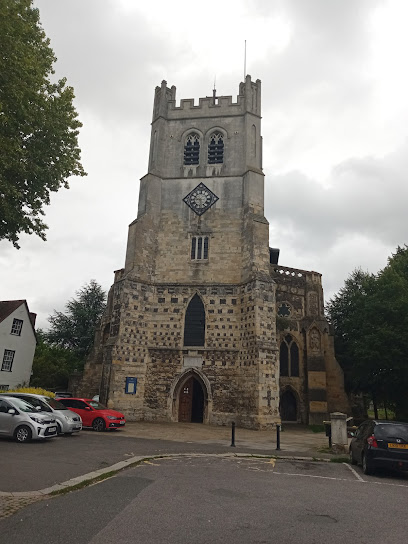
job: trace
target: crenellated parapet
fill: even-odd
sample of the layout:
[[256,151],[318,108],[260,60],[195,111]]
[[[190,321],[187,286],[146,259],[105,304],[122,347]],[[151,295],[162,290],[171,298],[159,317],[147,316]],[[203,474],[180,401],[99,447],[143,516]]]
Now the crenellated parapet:
[[261,82],[258,78],[256,82],[252,82],[250,75],[247,75],[245,81],[240,84],[239,93],[235,102],[232,96],[210,96],[199,98],[197,105],[194,99],[181,99],[179,107],[176,104],[176,87],[167,88],[167,81],[162,81],[161,86],[157,86],[155,90],[154,106],[153,111],[153,122],[160,117],[170,120],[196,117],[197,118],[230,116],[231,115],[241,115],[245,113],[250,113],[256,116],[260,117],[261,113]]

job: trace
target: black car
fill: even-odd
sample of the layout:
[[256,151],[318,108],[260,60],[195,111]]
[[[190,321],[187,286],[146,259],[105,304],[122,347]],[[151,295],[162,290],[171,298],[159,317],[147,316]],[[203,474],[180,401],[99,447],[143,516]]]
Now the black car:
[[408,470],[408,423],[384,420],[369,420],[364,422],[359,426],[354,435],[351,442],[349,451],[351,464],[361,464],[363,469],[364,474],[372,474],[376,468],[386,468],[400,470]]

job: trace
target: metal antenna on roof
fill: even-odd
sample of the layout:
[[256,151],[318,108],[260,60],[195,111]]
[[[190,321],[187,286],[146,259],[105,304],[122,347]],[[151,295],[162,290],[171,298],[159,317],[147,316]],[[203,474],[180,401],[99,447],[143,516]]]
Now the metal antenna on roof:
[[217,104],[216,103],[216,75],[214,76],[214,80],[213,97],[213,105]]
[[246,72],[246,53],[247,49],[246,45],[246,41],[245,39],[244,52],[244,80],[245,82]]

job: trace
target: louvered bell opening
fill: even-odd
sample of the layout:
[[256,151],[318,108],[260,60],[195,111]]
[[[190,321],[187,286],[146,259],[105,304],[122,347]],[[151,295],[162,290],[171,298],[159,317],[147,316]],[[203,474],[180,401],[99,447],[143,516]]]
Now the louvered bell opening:
[[208,163],[211,164],[222,164],[223,162],[223,157],[224,145],[222,141],[222,139],[220,142],[216,144],[214,140],[210,142],[208,150]]

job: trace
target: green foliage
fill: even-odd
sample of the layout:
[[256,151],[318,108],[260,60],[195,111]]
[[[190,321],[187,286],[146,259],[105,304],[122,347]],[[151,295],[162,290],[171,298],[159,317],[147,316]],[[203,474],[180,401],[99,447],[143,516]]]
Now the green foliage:
[[375,404],[384,402],[395,411],[397,418],[408,419],[408,396],[405,391],[408,380],[408,336],[406,332],[408,328],[408,247],[403,248],[398,247],[396,253],[389,258],[387,266],[375,276],[356,269],[346,281],[345,285],[329,303],[327,307],[328,318],[334,329],[336,355],[345,372],[346,384],[349,390],[369,392]]
[[70,374],[81,368],[82,362],[72,351],[68,349],[50,345],[47,341],[45,333],[39,329],[37,332],[37,345],[34,357],[32,369],[33,373],[29,384],[34,387],[40,387],[52,389],[67,389]]
[[32,7],[32,0],[0,0],[0,195],[0,239],[8,239],[18,249],[19,233],[36,234],[44,240],[47,227],[41,218],[44,214],[43,206],[50,204],[50,192],[58,191],[62,187],[68,188],[67,178],[72,175],[86,176],[80,161],[80,150],[78,146],[78,130],[82,125],[79,121],[73,103],[74,96],[72,87],[66,86],[65,78],[55,82],[50,81],[56,59],[39,21],[39,10]]
[[52,392],[47,390],[40,387],[20,387],[16,388],[7,390],[8,393],[13,392],[14,392],[43,395],[49,397],[55,397],[55,393]]
[[55,313],[48,318],[51,326],[46,335],[47,342],[54,346],[68,350],[81,362],[81,367],[92,348],[96,327],[101,318],[106,306],[106,294],[101,287],[94,279],[87,284],[76,293],[77,297],[67,302],[65,313],[55,311]]

